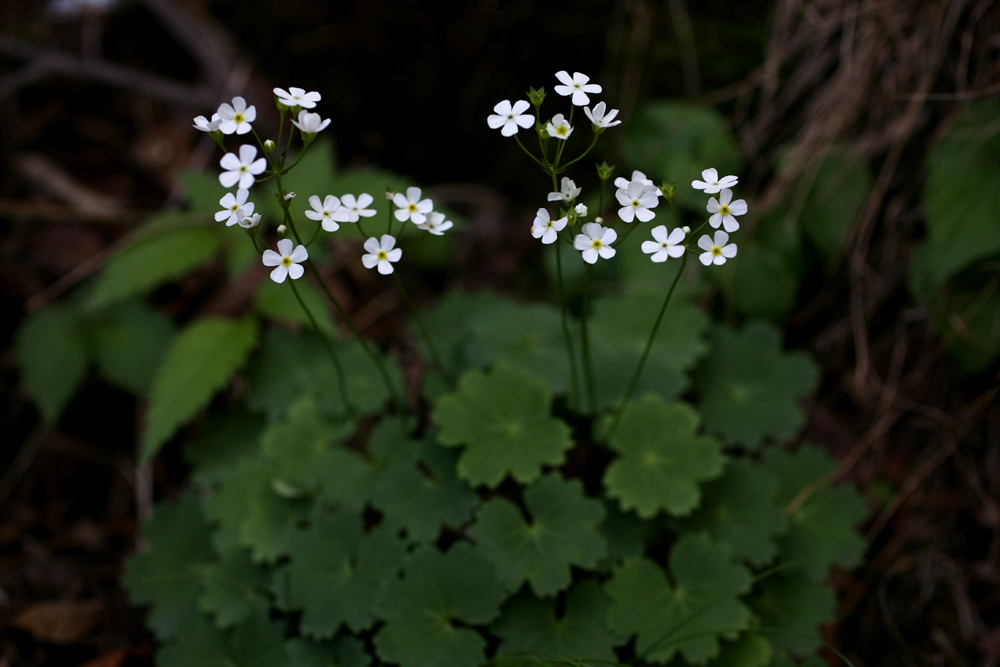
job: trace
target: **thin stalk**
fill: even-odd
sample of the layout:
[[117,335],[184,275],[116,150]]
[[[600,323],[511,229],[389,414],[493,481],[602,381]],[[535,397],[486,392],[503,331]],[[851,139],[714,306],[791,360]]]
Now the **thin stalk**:
[[516,142],[527,155],[544,169],[547,169],[547,165],[545,164],[531,153],[523,144],[516,134],[514,136]]
[[434,362],[439,372],[448,384],[450,388],[455,389],[455,384],[454,380],[442,362],[433,340],[428,331],[420,315],[419,310],[405,289],[399,277],[398,273],[394,271],[393,274],[398,289],[405,302],[408,306]]
[[586,270],[583,307],[581,317],[582,348],[584,360],[584,368],[585,380],[587,388],[590,412],[594,414],[596,410],[596,397],[593,373],[593,367],[590,354],[589,337],[587,323],[589,315],[588,311],[589,306],[593,265],[588,264]]
[[358,414],[350,398],[350,394],[347,387],[345,372],[333,345],[324,334],[321,330],[314,316],[306,305],[298,291],[293,280],[288,280],[294,294],[300,305],[307,315],[314,329],[321,339],[335,367],[339,391],[350,416],[357,426],[358,422]]
[[686,266],[688,253],[682,255],[680,267],[668,291],[652,329],[641,358],[615,414],[613,421],[606,437],[609,442],[620,422],[624,410],[632,398],[650,351],[655,340],[656,334],[672,295]]
[[[404,405],[400,399],[382,360],[375,352],[367,342],[356,327],[346,311],[332,293],[316,267],[312,259],[308,258],[306,262],[328,299],[332,302],[341,318],[362,347],[365,352],[375,365],[383,380],[389,393],[391,401],[397,410],[402,410]],[[290,214],[287,201],[283,207],[284,215],[284,220],[299,244],[303,243]],[[280,175],[277,175],[277,185],[280,196],[284,196]]]
[[557,288],[561,311],[561,323],[566,345],[571,378],[571,398],[574,405],[580,405],[579,398],[579,385],[575,353],[571,334],[569,329],[566,302],[562,277],[561,258],[561,244],[556,242],[557,284]]
[[582,159],[593,149],[596,144],[599,136],[595,134],[589,147],[579,156],[568,162],[560,167],[559,170],[560,173],[566,170],[568,167]]
[[629,225],[629,229],[612,245],[616,248],[621,245],[630,234],[639,226],[639,220],[635,220]]

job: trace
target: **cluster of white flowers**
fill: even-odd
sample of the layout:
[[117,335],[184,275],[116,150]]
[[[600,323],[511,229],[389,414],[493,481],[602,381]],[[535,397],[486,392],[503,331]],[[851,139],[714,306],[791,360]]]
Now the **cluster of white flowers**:
[[[731,175],[720,178],[716,169],[710,168],[702,172],[702,180],[692,181],[692,187],[710,194],[720,193],[719,200],[711,196],[705,209],[712,214],[707,222],[717,230],[712,238],[705,234],[698,239],[698,246],[704,251],[698,258],[704,266],[723,264],[737,255],[737,245],[729,242],[729,233],[739,230],[739,224],[734,216],[746,214],[748,208],[745,200],[732,201],[733,192],[730,188],[738,183],[738,177]],[[717,228],[724,226],[725,231]]]
[[[608,110],[605,102],[598,102],[591,111],[589,105],[590,101],[589,94],[597,94],[603,92],[600,85],[589,83],[590,77],[576,71],[572,76],[566,71],[560,71],[555,75],[560,84],[554,87],[555,92],[562,96],[570,96],[573,106],[584,106],[584,112],[592,124],[596,133],[617,125],[622,121],[614,119],[618,113],[617,109]],[[509,100],[503,100],[494,107],[494,114],[488,116],[487,122],[490,129],[500,129],[503,136],[508,137],[517,134],[520,129],[528,129],[535,125],[534,115],[524,113],[531,107],[527,100],[518,100],[512,104]],[[543,125],[546,136],[565,141],[572,133],[574,128],[570,124],[564,114],[558,113]]]

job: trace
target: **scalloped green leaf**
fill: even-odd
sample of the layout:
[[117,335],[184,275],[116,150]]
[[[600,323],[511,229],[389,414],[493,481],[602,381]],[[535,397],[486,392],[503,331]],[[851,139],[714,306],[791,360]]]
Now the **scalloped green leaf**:
[[[312,324],[306,312],[299,303],[288,284],[279,284],[266,279],[258,289],[254,301],[254,309],[261,315],[274,320],[290,322],[311,330]],[[310,282],[306,280],[296,281],[295,286],[303,300],[316,319],[322,333],[334,337],[338,336],[326,297]]]
[[[596,300],[590,328],[597,403],[598,408],[614,407],[619,404],[640,360],[663,300],[663,294],[637,293]],[[710,321],[702,311],[690,304],[676,302],[668,306],[636,389],[636,396],[652,391],[669,399],[680,395],[688,386],[687,370],[709,349],[703,337]]]
[[720,639],[736,639],[740,630],[748,628],[751,612],[738,598],[750,589],[751,577],[747,570],[731,562],[731,554],[727,545],[713,543],[705,534],[681,536],[671,549],[668,563],[673,584],[659,565],[645,558],[628,560],[615,570],[604,589],[613,602],[608,614],[608,622],[613,630],[624,635],[637,634],[636,651],[648,661],[664,664],[679,652],[689,664],[701,665],[720,654]]
[[641,518],[650,519],[661,510],[675,516],[687,515],[697,507],[701,499],[700,482],[715,478],[721,474],[725,460],[719,443],[712,437],[695,435],[698,429],[698,415],[690,406],[680,403],[667,403],[657,395],[648,394],[627,407],[609,444],[621,456],[609,465],[604,476],[604,484],[609,496],[618,499],[623,510],[635,510]]
[[384,513],[384,521],[389,525],[404,529],[411,540],[432,541],[440,534],[443,526],[458,528],[471,518],[473,510],[480,500],[467,484],[458,478],[455,471],[458,454],[433,443],[424,443],[420,449],[419,465],[394,466],[387,470],[372,493],[372,503]]
[[569,428],[564,422],[550,416],[552,395],[545,384],[529,373],[516,371],[498,364],[489,374],[476,370],[468,371],[459,380],[458,391],[441,397],[433,410],[432,420],[442,428],[437,438],[441,444],[448,446],[464,446],[457,465],[458,475],[473,485],[497,486],[508,474],[521,483],[529,483],[540,477],[543,465],[560,465],[565,459],[565,452],[573,446]]
[[[469,367],[470,363],[467,357],[466,348],[472,335],[473,325],[481,313],[487,312],[502,302],[500,297],[489,292],[471,293],[453,291],[448,293],[422,315],[426,327],[437,348],[445,366],[456,376]],[[430,358],[419,332],[414,332],[414,337],[418,342],[424,358]],[[428,367],[426,372],[434,372],[433,367]]]
[[202,592],[198,599],[198,608],[214,617],[217,626],[224,629],[234,626],[254,614],[267,614],[271,604],[265,593],[270,577],[268,570],[253,563],[248,549],[236,548],[221,554],[218,561],[202,565],[199,569],[202,587]]
[[787,522],[783,506],[777,502],[778,482],[776,476],[760,465],[745,459],[737,459],[729,462],[722,476],[705,484],[702,490],[704,500],[699,508],[680,524],[684,532],[707,532],[715,541],[729,544],[736,559],[746,559],[751,565],[762,566],[772,561],[777,554],[778,548],[775,539],[785,529]]
[[539,658],[554,657],[565,660],[594,661],[618,661],[612,647],[622,642],[609,631],[606,617],[610,602],[595,579],[589,579],[570,588],[560,612],[556,599],[545,600],[536,598],[526,589],[504,604],[500,618],[490,627],[491,632],[504,640],[496,652],[496,657],[521,655]]
[[[852,485],[825,486],[816,491],[791,514],[787,531],[778,538],[781,562],[799,562],[806,574],[816,581],[824,580],[832,564],[849,570],[859,565],[867,545],[854,528],[866,519],[868,512],[864,498]],[[765,452],[762,465],[777,476],[779,483],[778,501],[784,505],[789,503],[808,485],[835,469],[838,464],[824,451],[812,445],[804,445],[792,454],[779,449]]]
[[606,552],[606,543],[598,528],[604,517],[604,508],[599,500],[586,498],[580,480],[565,480],[557,473],[549,473],[524,490],[524,500],[530,519],[526,521],[518,507],[508,500],[498,496],[486,502],[478,512],[476,522],[469,532],[482,554],[496,566],[500,578],[510,590],[515,590],[527,580],[538,597],[554,595],[571,584],[571,565],[592,569]]
[[387,583],[396,577],[404,558],[405,544],[390,530],[380,526],[367,534],[363,533],[361,517],[351,512],[341,511],[336,513],[318,512],[310,526],[304,530],[297,531],[290,541],[288,566],[274,575],[273,588],[278,595],[278,607],[286,611],[301,610],[300,630],[304,636],[323,639],[333,637],[342,624],[357,632],[369,629],[376,620],[372,610],[385,590]]
[[763,579],[758,583],[759,593],[751,601],[751,606],[760,617],[762,626],[766,628],[775,628],[781,630],[769,634],[775,650],[785,651],[798,657],[804,657],[817,651],[822,645],[820,627],[834,618],[837,606],[836,596],[830,588],[799,573],[786,572],[777,573]]
[[[247,403],[253,410],[263,412],[272,420],[281,418],[290,403],[305,393],[312,394],[326,416],[341,417],[347,414],[340,392],[335,367],[321,340],[314,333],[305,331],[297,335],[278,329],[269,329],[263,338],[260,353],[253,358],[246,372],[252,389]],[[385,385],[374,364],[355,340],[335,343],[335,348],[345,373],[348,392],[357,410],[363,413],[378,412],[389,398]],[[381,355],[396,388],[402,387],[398,365],[391,356]]]
[[53,304],[27,317],[18,330],[15,343],[15,356],[20,367],[25,388],[40,410],[43,421],[50,425],[54,424],[83,381],[87,372],[89,356],[82,321],[77,311],[68,305]]
[[817,366],[802,352],[784,353],[781,348],[781,332],[772,326],[761,322],[747,324],[741,332],[735,333],[720,327],[711,331],[712,350],[695,371],[695,391],[698,396],[698,406],[708,430],[721,434],[727,441],[755,449],[766,439],[785,440],[794,436],[804,423],[806,417],[798,401],[814,389],[818,379]]
[[199,508],[197,495],[189,491],[175,504],[162,503],[155,506],[151,518],[141,528],[142,539],[148,544],[148,549],[127,558],[122,582],[134,604],[152,606],[145,623],[160,641],[172,637],[196,609],[196,602],[201,590],[200,567],[214,559],[214,554],[209,538],[209,529]]
[[563,393],[568,389],[569,374],[568,361],[559,310],[549,304],[537,303],[531,304],[502,300],[496,302],[491,308],[480,311],[468,324],[473,337],[466,350],[472,366],[484,366],[499,362],[513,369],[529,372],[542,378],[554,393]]
[[94,356],[101,373],[112,383],[140,397],[146,397],[151,389],[157,370],[176,330],[172,320],[141,301],[129,301],[101,311],[88,319],[88,332],[94,348]]
[[282,623],[270,620],[266,614],[255,614],[249,617],[229,631],[219,631],[205,615],[194,612],[172,642],[164,646],[157,655],[157,667],[190,667],[194,665],[224,665],[228,667],[271,667],[284,664],[285,654]]
[[353,430],[353,426],[346,422],[332,423],[323,418],[313,396],[306,394],[289,406],[286,418],[269,426],[261,436],[260,444],[261,452],[275,462],[277,469],[275,480],[287,493],[312,493],[324,482],[323,460],[335,444],[345,439]]
[[373,638],[376,651],[382,660],[405,667],[477,667],[485,661],[485,640],[480,633],[462,625],[486,625],[496,618],[505,595],[493,567],[466,544],[457,543],[445,554],[430,546],[418,548],[405,565],[405,577],[391,582],[376,613],[387,622]]
[[210,413],[200,427],[197,435],[185,443],[182,452],[185,462],[193,469],[192,477],[195,484],[205,487],[215,485],[226,472],[243,457],[257,450],[260,435],[265,425],[264,420],[258,415],[249,414],[242,409],[235,409],[224,413]]
[[141,452],[141,464],[147,463],[176,431],[185,422],[208,403],[217,390],[225,384],[236,370],[242,366],[257,340],[257,322],[250,318],[236,320],[208,317],[194,322],[177,335],[168,349],[158,370],[150,394],[150,402]]
[[742,632],[735,641],[722,641],[719,655],[708,663],[709,667],[765,667],[771,663],[774,652],[771,642],[765,637],[753,631]]
[[799,213],[797,221],[801,226],[810,242],[827,257],[840,251],[851,227],[861,212],[872,185],[872,178],[864,156],[849,145],[834,144],[825,147],[819,160],[808,167],[796,184],[791,210]]
[[98,309],[131,296],[139,295],[156,286],[181,277],[216,255],[224,239],[224,228],[213,224],[210,217],[200,214],[172,214],[157,219],[136,231],[126,246],[108,261],[86,305],[91,309]]
[[292,639],[286,642],[285,647],[288,660],[286,667],[369,667],[372,661],[361,641],[349,636],[341,636],[332,641],[326,641],[320,642],[298,638]]

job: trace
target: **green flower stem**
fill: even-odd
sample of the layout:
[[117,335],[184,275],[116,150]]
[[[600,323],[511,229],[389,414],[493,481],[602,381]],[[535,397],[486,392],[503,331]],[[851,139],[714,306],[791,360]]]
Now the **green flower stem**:
[[277,161],[279,169],[283,167],[283,157],[281,151],[281,146],[284,127],[284,122],[286,111],[284,108],[279,111],[279,132],[277,140],[275,143],[275,160]]
[[593,264],[588,264],[586,270],[583,307],[581,317],[582,348],[584,360],[584,368],[585,380],[588,394],[589,408],[591,414],[594,414],[596,410],[596,396],[594,382],[592,361],[590,355],[589,336],[587,324],[589,317],[589,307],[591,287],[591,281],[593,270]]
[[394,201],[388,200],[387,212],[388,212],[387,234],[392,235],[393,214]]
[[635,220],[629,225],[629,229],[611,246],[616,248],[624,242],[627,238],[639,225],[639,221]]
[[523,144],[517,134],[513,134],[514,137],[517,143],[526,154],[540,166],[545,170],[548,171],[547,165],[545,164],[531,153]]
[[557,288],[561,311],[561,325],[566,343],[571,379],[571,398],[574,405],[579,405],[579,385],[574,346],[568,323],[567,309],[562,276],[561,259],[561,244],[556,243],[557,282]]
[[322,341],[335,367],[339,391],[353,422],[357,425],[359,421],[357,411],[350,398],[350,394],[347,387],[345,372],[334,347],[328,338],[321,330],[314,316],[304,302],[293,280],[289,278],[288,282],[297,300],[309,319],[311,324]]
[[590,145],[581,155],[567,163],[559,168],[559,173],[565,171],[568,167],[582,159],[593,149],[597,142],[599,134],[594,136]]
[[[360,333],[343,307],[333,294],[317,269],[312,259],[308,258],[306,262],[328,299],[332,302],[341,318],[358,341],[365,352],[376,366],[386,386],[392,403],[396,409],[401,411],[404,405],[399,397],[383,362]],[[276,178],[279,194],[282,198],[282,207],[284,214],[284,221],[292,232],[299,244],[302,244],[301,238],[290,214],[288,201],[283,199],[285,193],[282,187],[280,174]]]
[[651,331],[640,360],[623,397],[618,407],[606,437],[609,442],[619,424],[625,408],[632,398],[650,351],[655,340],[656,334],[672,295],[686,266],[688,256],[686,252],[681,258],[681,265],[667,293],[656,320]]
[[442,361],[431,336],[428,331],[420,315],[418,308],[405,289],[397,272],[393,270],[393,276],[399,291],[410,311],[417,325],[423,339],[439,372],[448,384],[451,389],[455,390],[455,383],[453,378],[446,368]]

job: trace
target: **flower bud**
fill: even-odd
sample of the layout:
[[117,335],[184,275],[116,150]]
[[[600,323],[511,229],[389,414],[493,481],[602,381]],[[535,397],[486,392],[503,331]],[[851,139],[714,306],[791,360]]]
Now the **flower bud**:
[[387,187],[385,195],[386,200],[391,201],[393,201],[395,196],[397,192]]
[[668,201],[674,197],[675,191],[675,184],[664,181],[660,187],[661,195]]
[[277,230],[276,230],[279,236],[284,237],[287,235],[287,227],[283,224],[278,226]]
[[588,209],[586,205],[580,202],[575,208],[576,214],[577,212],[578,217],[586,217],[588,213]]
[[290,200],[296,197],[296,193],[294,192],[288,192],[284,197],[285,200]]
[[527,95],[531,104],[537,107],[541,105],[545,99],[546,93],[544,87],[539,89],[529,88]]
[[269,139],[264,142],[263,146],[264,150],[267,154],[272,155],[276,147],[275,142]]
[[602,216],[598,216],[595,218],[595,222],[599,224],[603,224],[604,220]]
[[603,181],[607,181],[612,175],[616,166],[608,165],[606,161],[596,166],[599,178]]
[[689,234],[690,232],[691,231],[689,226],[684,226],[683,225],[682,230],[685,234]]

